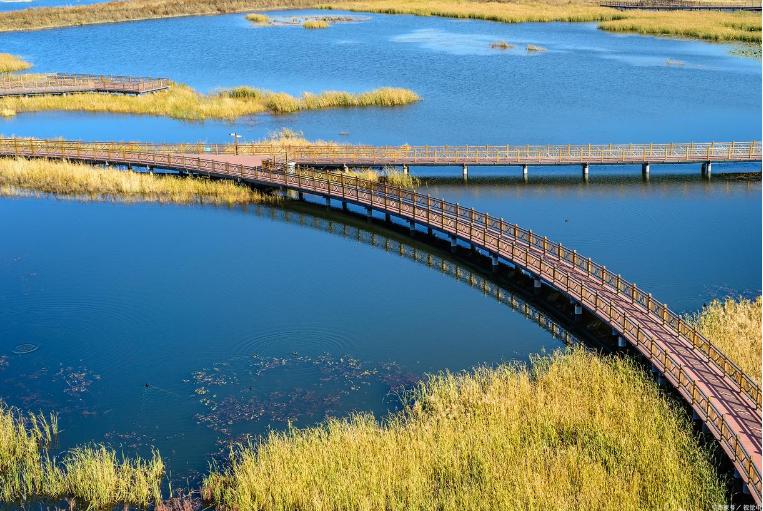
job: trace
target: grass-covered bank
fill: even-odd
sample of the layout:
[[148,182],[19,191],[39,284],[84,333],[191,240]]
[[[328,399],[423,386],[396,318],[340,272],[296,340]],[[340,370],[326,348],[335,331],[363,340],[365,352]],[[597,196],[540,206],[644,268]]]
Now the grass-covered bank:
[[696,442],[686,415],[662,395],[655,383],[635,364],[623,358],[605,358],[579,349],[536,361],[531,368],[503,366],[493,369],[481,368],[467,374],[445,374],[429,378],[416,389],[406,410],[381,423],[364,414],[345,420],[331,420],[321,427],[270,434],[260,445],[244,447],[232,456],[230,469],[213,472],[204,482],[203,495],[214,505],[231,510],[420,509],[567,509],[709,509],[725,500],[723,486],[710,463],[707,453]]
[[248,187],[224,180],[140,173],[127,171],[107,170],[90,165],[59,161],[0,158],[0,195],[13,196],[36,194],[47,194],[97,200],[113,200],[127,202],[158,202],[162,203],[235,205],[277,201],[275,196],[265,195]]
[[315,3],[309,0],[117,0],[86,5],[32,8],[0,12],[0,32],[39,29],[131,21],[199,15],[215,15],[266,9],[307,8]]
[[24,60],[20,57],[6,53],[0,53],[0,73],[4,73],[20,71],[28,69],[32,67],[31,63]]
[[300,96],[245,87],[240,87],[209,94],[202,94],[187,86],[175,84],[167,90],[139,96],[116,95],[93,93],[71,94],[66,96],[56,95],[46,95],[26,97],[9,97],[0,99],[0,108],[7,116],[19,112],[54,111],[80,111],[164,116],[185,120],[197,120],[214,119],[231,120],[244,116],[266,112],[285,114],[305,110],[378,106],[383,107],[401,106],[413,103],[421,99],[415,92],[401,88],[382,88],[360,93],[329,91],[315,94],[305,93]]
[[73,509],[78,502],[89,509],[109,509],[120,504],[144,507],[161,501],[161,482],[164,475],[164,464],[157,452],[149,459],[119,457],[114,451],[101,446],[88,446],[76,448],[53,458],[48,451],[58,434],[56,416],[25,415],[18,411],[7,407],[0,401],[0,501],[8,503],[20,503],[30,500],[47,500],[51,501],[70,500]]
[[599,22],[599,27],[607,31],[635,33],[649,35],[671,36],[716,41],[761,42],[761,19],[759,13],[745,12],[692,11],[657,11],[635,10],[621,11],[601,7],[593,2],[578,0],[562,3],[546,1],[531,1],[509,2],[466,0],[362,0],[321,4],[323,8],[392,14],[408,14],[485,20],[507,23],[538,22]]

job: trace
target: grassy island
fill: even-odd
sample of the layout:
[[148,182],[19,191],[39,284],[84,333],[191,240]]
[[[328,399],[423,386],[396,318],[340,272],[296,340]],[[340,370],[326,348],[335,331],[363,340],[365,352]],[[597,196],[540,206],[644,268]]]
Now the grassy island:
[[11,54],[5,53],[0,53],[0,73],[14,72],[28,69],[32,67],[30,63],[17,56]]
[[167,90],[139,96],[113,95],[94,93],[81,93],[64,96],[58,95],[47,95],[24,97],[9,97],[0,99],[0,109],[6,117],[18,112],[55,111],[76,111],[133,114],[164,116],[186,120],[197,120],[214,119],[231,120],[244,116],[266,112],[284,114],[305,110],[378,106],[385,107],[408,105],[421,99],[416,93],[408,89],[387,87],[360,93],[353,93],[338,91],[327,91],[319,93],[305,93],[299,96],[247,87],[240,87],[209,94],[202,94],[187,86],[175,84]]
[[27,195],[37,193],[97,200],[113,200],[125,202],[154,202],[184,204],[211,204],[226,205],[247,204],[276,201],[275,196],[265,195],[248,187],[228,181],[199,178],[108,170],[84,164],[46,160],[0,159],[0,195]]

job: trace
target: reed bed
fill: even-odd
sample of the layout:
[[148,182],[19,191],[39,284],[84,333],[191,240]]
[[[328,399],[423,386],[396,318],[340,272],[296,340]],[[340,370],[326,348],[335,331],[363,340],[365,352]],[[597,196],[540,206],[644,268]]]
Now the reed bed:
[[215,119],[231,120],[244,116],[266,112],[286,114],[304,110],[363,107],[392,107],[410,104],[420,99],[416,93],[408,89],[387,87],[360,93],[329,91],[316,94],[306,93],[298,97],[287,94],[246,87],[240,87],[207,95],[201,94],[186,85],[173,85],[167,90],[139,96],[113,95],[93,93],[71,94],[67,96],[50,95],[26,97],[10,97],[0,99],[0,110],[8,113],[56,110],[133,114],[164,116],[185,120],[196,120]]
[[761,325],[761,296],[753,300],[728,298],[724,300],[715,300],[708,305],[699,313],[690,318],[701,332],[744,371],[760,384],[761,380],[761,353],[763,348],[761,340],[763,336]]
[[302,27],[306,29],[321,29],[328,28],[330,25],[328,21],[322,20],[310,20],[303,22]]
[[0,73],[4,73],[20,71],[28,69],[32,67],[30,63],[17,56],[6,53],[0,53]]
[[202,495],[220,510],[370,510],[375,509],[462,510],[526,509],[533,510],[711,509],[725,500],[723,485],[710,463],[708,453],[696,443],[686,413],[672,405],[640,368],[624,357],[603,357],[578,349],[535,360],[531,367],[503,365],[496,368],[476,368],[472,373],[432,375],[413,392],[405,409],[381,422],[364,413],[345,420],[331,419],[319,427],[270,433],[257,444],[241,446],[232,453],[228,469],[214,469],[204,481]]
[[158,453],[154,451],[151,458],[147,460],[118,457],[115,452],[102,446],[93,446],[76,448],[63,454],[59,459],[49,457],[49,448],[58,434],[57,420],[54,414],[49,417],[33,414],[25,415],[0,403],[0,501],[8,503],[19,503],[31,500],[46,500],[55,501],[66,499],[84,504],[89,509],[109,509],[119,504],[144,507],[161,501],[161,482],[164,475],[164,464]]
[[582,0],[566,2],[507,2],[462,0],[429,0],[422,2],[415,0],[368,0],[364,1],[336,2],[321,5],[322,8],[397,14],[407,14],[488,20],[506,23],[541,22],[599,22],[599,28],[607,31],[678,37],[718,41],[761,42],[761,21],[760,14],[749,12],[687,11],[656,11],[638,10],[620,11],[599,6],[595,3]]
[[0,195],[27,195],[31,193],[53,194],[63,196],[97,200],[115,200],[127,202],[142,202],[147,201],[164,203],[234,205],[277,201],[274,196],[267,195],[230,181],[218,181],[202,178],[180,177],[103,169],[85,164],[47,160],[18,159],[0,159]]
[[271,22],[270,18],[266,15],[261,14],[257,13],[247,14],[246,19],[249,21],[257,25],[269,25]]
[[128,1],[119,0],[88,5],[36,8],[4,12],[0,13],[0,31],[38,30],[39,29],[152,19],[202,15],[214,15],[266,9],[310,7],[314,2],[307,0],[132,0]]

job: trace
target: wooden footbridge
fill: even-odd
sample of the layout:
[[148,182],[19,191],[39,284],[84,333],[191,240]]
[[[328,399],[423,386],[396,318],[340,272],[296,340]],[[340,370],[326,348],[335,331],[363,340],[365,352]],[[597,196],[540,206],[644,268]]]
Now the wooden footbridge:
[[[466,178],[469,166],[519,166],[526,177],[530,166],[581,166],[583,176],[588,176],[591,165],[639,165],[643,175],[648,178],[652,164],[701,164],[701,175],[709,177],[714,163],[727,162],[761,162],[761,141],[732,142],[646,144],[570,145],[482,146],[382,146],[322,144],[292,145],[287,143],[223,144],[164,144],[103,142],[90,145],[115,156],[118,151],[197,155],[207,157],[249,157],[241,160],[254,165],[267,160],[275,162],[320,168],[383,167],[398,167],[407,173],[412,166],[459,166]],[[25,145],[27,154],[43,149],[45,142],[38,148],[36,140],[0,139],[0,144],[20,146]],[[78,144],[61,141],[60,151],[80,151]]]
[[138,95],[155,92],[169,88],[170,81],[163,78],[151,78],[77,74],[33,74],[27,75],[21,74],[11,75],[7,74],[0,79],[0,97],[14,96],[57,95],[86,92],[132,95]]
[[[758,382],[754,381],[689,323],[638,286],[589,258],[531,231],[481,212],[410,190],[335,173],[300,168],[270,159],[264,162],[262,155],[237,155],[222,151],[218,154],[192,154],[179,146],[155,146],[55,141],[0,139],[0,156],[37,157],[167,169],[192,174],[244,181],[254,185],[290,190],[302,198],[306,194],[322,198],[328,206],[353,204],[364,209],[370,218],[376,210],[388,219],[393,215],[408,223],[412,232],[418,228],[425,228],[429,234],[448,237],[452,247],[464,242],[488,255],[496,268],[506,264],[532,274],[537,287],[550,286],[571,299],[576,314],[581,314],[584,308],[611,327],[622,344],[631,343],[676,390],[719,443],[757,503],[761,504],[761,390]],[[759,147],[745,146],[745,155],[760,154]],[[738,145],[731,150],[725,145],[726,154],[737,155]]]

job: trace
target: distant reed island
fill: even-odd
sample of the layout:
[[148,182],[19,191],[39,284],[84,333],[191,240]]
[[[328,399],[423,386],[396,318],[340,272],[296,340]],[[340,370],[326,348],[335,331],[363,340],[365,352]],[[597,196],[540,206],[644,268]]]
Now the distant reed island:
[[[271,433],[255,442],[236,446],[225,465],[214,464],[199,489],[187,488],[169,500],[163,459],[156,450],[148,459],[125,457],[104,445],[90,444],[53,459],[49,450],[59,434],[56,415],[39,415],[0,405],[0,497],[6,503],[68,500],[73,509],[86,508],[104,509],[122,505],[159,511],[187,511],[208,505],[220,511],[245,510],[351,511],[359,509],[418,510],[465,509],[492,511],[511,505],[517,508],[562,509],[573,511],[637,509],[710,509],[726,503],[725,477],[714,465],[712,452],[694,436],[688,413],[666,395],[645,369],[626,357],[601,355],[576,347],[534,358],[530,365],[498,365],[456,374],[446,372],[428,377],[404,397],[403,409],[379,421],[367,413],[329,420],[319,426]],[[699,329],[746,370],[760,379],[761,297],[754,299],[714,301],[692,319]]]
[[202,120],[211,119],[232,120],[244,116],[262,113],[287,114],[305,110],[316,110],[338,108],[379,107],[394,107],[408,105],[419,101],[420,97],[414,91],[404,88],[384,87],[365,92],[355,93],[340,91],[326,91],[318,93],[305,93],[299,96],[248,87],[239,87],[206,94],[199,93],[187,85],[171,84],[169,89],[139,96],[101,94],[97,93],[76,93],[65,95],[44,95],[5,97],[0,99],[0,109],[5,117],[20,112],[55,111],[77,111],[164,116],[184,120]]
[[[597,22],[602,30],[726,42],[761,42],[761,19],[759,13],[740,11],[731,12],[715,11],[661,11],[636,9],[622,10],[601,6],[586,0],[574,0],[564,3],[549,0],[508,2],[465,0],[375,0],[340,2],[318,2],[310,0],[133,0],[128,2],[116,1],[77,6],[31,8],[0,13],[0,31],[36,30],[48,28],[185,16],[207,15],[280,9],[321,8],[392,14],[407,14],[488,20],[506,23],[541,22]],[[729,4],[734,0],[719,0],[721,4]]]
[[370,18],[359,16],[325,15],[321,16],[316,15],[304,16],[275,16],[271,17],[260,13],[247,14],[246,19],[258,26],[264,27],[269,26],[273,27],[286,26],[301,26],[307,29],[312,29],[327,28],[335,24],[348,23],[357,23],[366,21]]

